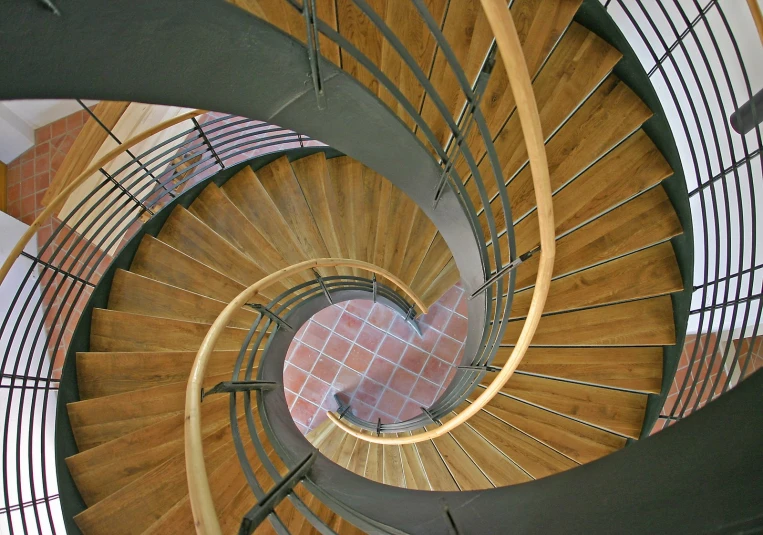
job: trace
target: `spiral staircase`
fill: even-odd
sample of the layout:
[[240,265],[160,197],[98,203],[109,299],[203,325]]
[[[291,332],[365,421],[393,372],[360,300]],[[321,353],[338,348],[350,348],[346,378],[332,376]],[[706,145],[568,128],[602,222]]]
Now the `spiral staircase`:
[[[514,76],[504,65],[491,22],[477,1],[418,0],[410,2],[234,0],[211,7],[199,1],[193,16],[209,21],[205,43],[219,26],[232,25],[253,57],[275,56],[257,67],[287,88],[308,71],[295,93],[263,95],[264,106],[254,116],[306,131],[329,146],[304,146],[302,134],[277,135],[290,146],[239,163],[237,141],[263,143],[263,129],[230,131],[234,116],[198,124],[181,143],[174,174],[197,179],[176,196],[121,178],[132,221],[146,221],[124,243],[92,295],[69,350],[58,400],[56,455],[64,523],[69,534],[213,533],[207,512],[212,511],[222,533],[480,533],[502,514],[498,491],[515,492],[511,508],[548,501],[547,521],[538,509],[519,531],[552,526],[554,514],[576,515],[570,492],[605,498],[620,473],[622,487],[612,500],[613,518],[630,518],[626,502],[643,503],[640,484],[661,468],[665,448],[694,441],[706,421],[734,402],[754,406],[760,374],[685,423],[647,440],[675,375],[691,299],[692,229],[680,160],[655,93],[627,43],[599,4],[588,0],[516,0],[508,3],[532,84],[547,162],[556,250],[550,280],[543,282],[545,214]],[[412,421],[383,425],[358,419],[348,407],[303,438],[288,415],[282,386],[284,356],[296,330],[321,308],[349,299],[373,299],[395,310],[411,324],[459,280],[469,293],[469,332],[462,366],[444,395]],[[140,4],[116,6],[162,26],[173,9]],[[541,317],[518,366],[515,355],[536,310],[534,295],[547,289]],[[517,369],[486,404],[481,403],[495,378]],[[194,477],[203,477],[210,502],[200,509]],[[93,95],[115,97],[119,91],[93,79]],[[213,91],[231,91],[230,112],[243,111],[241,92],[213,87]],[[179,104],[192,102],[198,81],[179,91]],[[550,527],[602,531],[607,522]],[[440,432],[476,405],[481,408],[457,427]],[[67,223],[92,242],[102,234]],[[160,147],[146,158],[176,156]],[[189,420],[198,421],[198,437],[189,435]],[[128,84],[135,66],[116,76]],[[638,476],[639,454],[650,461]],[[52,41],[66,33],[46,27]],[[203,471],[193,471],[195,455],[203,461]]]

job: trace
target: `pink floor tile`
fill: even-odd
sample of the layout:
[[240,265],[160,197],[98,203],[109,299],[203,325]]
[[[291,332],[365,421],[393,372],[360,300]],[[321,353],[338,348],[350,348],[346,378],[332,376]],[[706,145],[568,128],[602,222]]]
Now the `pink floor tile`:
[[367,300],[355,300],[330,306],[319,312],[300,329],[287,355],[284,373],[287,399],[295,421],[302,432],[310,431],[326,418],[325,412],[338,410],[335,393],[344,405],[349,404],[356,417],[375,423],[380,417],[383,423],[402,421],[421,415],[421,407],[430,407],[451,381],[456,369],[454,364],[462,354],[467,322],[465,317],[466,307],[464,290],[457,285],[446,293],[419,322],[422,332],[420,337],[398,312]]

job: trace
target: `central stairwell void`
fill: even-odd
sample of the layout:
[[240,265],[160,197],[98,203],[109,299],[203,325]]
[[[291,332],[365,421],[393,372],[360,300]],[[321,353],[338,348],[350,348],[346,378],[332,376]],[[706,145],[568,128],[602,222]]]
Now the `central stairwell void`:
[[[692,239],[688,197],[674,140],[651,82],[604,8],[592,0],[416,0],[409,2],[346,0],[192,2],[192,18],[151,2],[115,2],[110,15],[81,11],[89,1],[54,20],[25,6],[8,8],[7,21],[39,21],[44,41],[67,43],[69,23],[82,32],[63,47],[76,58],[76,45],[98,30],[111,37],[105,51],[160,51],[151,67],[162,73],[178,27],[203,19],[211,27],[199,33],[199,64],[248,73],[241,87],[189,73],[187,84],[157,91],[142,83],[131,60],[110,80],[61,77],[60,95],[154,101],[210,106],[239,115],[209,115],[198,109],[128,141],[96,162],[39,215],[42,221],[92,172],[162,129],[192,119],[194,127],[137,156],[96,188],[56,231],[72,241],[66,248],[50,239],[30,269],[50,269],[85,286],[101,251],[119,251],[93,290],[68,351],[57,399],[55,457],[62,521],[68,534],[271,533],[485,533],[511,518],[518,531],[562,532],[646,529],[651,481],[670,477],[660,461],[665,448],[697,439],[703,421],[732,403],[753,403],[761,374],[678,428],[648,439],[675,376],[691,300]],[[315,314],[338,303],[361,299],[388,308],[414,332],[432,305],[459,282],[467,298],[468,326],[462,355],[453,355],[453,378],[435,400],[400,422],[367,419],[342,402],[306,437],[291,417],[284,388],[284,360],[296,334]],[[46,521],[40,513],[9,522],[12,532],[32,532]],[[747,517],[746,502],[731,511],[722,500],[705,513]],[[277,123],[294,131],[255,126],[240,115]],[[114,30],[114,14],[127,14],[126,33]],[[41,281],[42,293],[60,292],[54,278]],[[656,512],[657,531],[675,526]],[[250,158],[252,146],[273,150]],[[701,515],[685,526],[705,527]],[[85,244],[97,251],[81,261]]]

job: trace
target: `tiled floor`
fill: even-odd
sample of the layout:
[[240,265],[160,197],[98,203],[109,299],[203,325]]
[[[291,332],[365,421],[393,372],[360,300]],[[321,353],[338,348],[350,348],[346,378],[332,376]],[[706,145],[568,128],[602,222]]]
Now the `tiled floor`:
[[398,313],[382,305],[363,300],[356,300],[329,307],[318,313],[300,329],[288,352],[284,372],[287,401],[295,421],[302,432],[306,433],[324,421],[326,410],[337,410],[334,394],[339,393],[357,416],[374,422],[380,417],[384,424],[404,420],[420,414],[422,406],[429,407],[444,390],[451,380],[462,354],[467,327],[466,312],[466,298],[460,286],[456,284],[419,321],[423,336],[419,337]]

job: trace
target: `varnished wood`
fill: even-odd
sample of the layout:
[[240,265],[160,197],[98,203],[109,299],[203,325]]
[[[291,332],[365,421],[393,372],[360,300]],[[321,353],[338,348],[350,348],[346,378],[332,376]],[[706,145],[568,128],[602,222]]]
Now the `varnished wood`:
[[[415,446],[432,490],[441,491],[458,491],[459,488],[452,475],[431,440],[417,443],[416,442]],[[380,448],[384,446],[376,444]]]
[[488,441],[467,425],[462,425],[452,431],[451,435],[458,443],[494,486],[498,487],[522,483],[532,479]]
[[[263,272],[269,273],[288,266],[290,262],[286,261],[279,248],[288,254],[295,249],[287,242],[279,243],[277,248],[255,227],[248,220],[237,207],[215,184],[211,182],[194,201],[188,210],[249,258],[253,262],[261,268]],[[291,282],[295,286],[304,281],[306,277],[298,278]],[[260,205],[254,205],[254,210],[261,213]],[[299,262],[305,258],[297,257]],[[241,172],[251,169],[246,167]]]
[[604,429],[636,439],[639,437],[643,422],[647,398],[645,394],[630,392],[560,381],[547,378],[516,374],[503,390],[505,394]]
[[[560,239],[557,245],[557,254],[554,269],[554,277],[558,277],[623,255],[667,240],[682,233],[682,228],[674,209],[662,186],[657,186]],[[516,288],[521,289],[532,285],[537,269],[537,260],[533,257],[517,268]]]
[[426,253],[422,262],[419,266],[411,285],[412,288],[419,294],[427,290],[432,284],[445,267],[453,258],[452,254],[441,234],[437,233],[429,248]]
[[[78,490],[87,504],[91,505],[103,499],[169,459],[183,451],[183,434],[184,416],[180,413],[101,445],[67,458],[66,463],[77,485]],[[202,405],[202,435],[206,436],[229,425],[229,401],[222,397],[218,399],[212,399]]]
[[[50,184],[43,197],[42,202],[43,206],[47,205],[69,182],[85,170],[109,136],[108,132],[91,116],[86,121],[51,180]],[[117,123],[129,106],[131,102],[109,101],[101,101],[95,105],[93,112],[106,128],[113,130]]]
[[[324,153],[317,153],[291,162],[292,169],[309,206],[324,242],[331,256],[339,258],[347,258],[349,254],[346,242],[347,237],[342,225],[342,215],[346,210],[345,200],[341,190],[337,188],[329,173],[329,169]],[[342,275],[351,275],[353,269],[337,266],[337,272]],[[340,160],[345,157],[339,157],[331,160]]]
[[[77,365],[77,376],[80,398],[83,400],[186,381],[197,351],[172,351],[172,352],[82,352],[76,353]],[[212,352],[207,372],[212,376],[232,372],[239,350]]]
[[[150,388],[67,404],[69,419],[79,450],[83,451],[155,423],[162,419],[181,412],[184,406],[185,381],[166,385],[154,386]],[[209,389],[220,382],[230,380],[231,371],[222,374],[208,376],[204,388]]]
[[525,480],[542,478],[577,466],[575,462],[560,453],[484,411],[481,411],[471,418],[468,424],[483,437],[502,452],[522,469]]
[[[286,157],[281,157],[255,172],[256,176],[295,236],[304,255],[301,261],[311,258],[329,257],[329,253],[290,165]],[[335,267],[327,267],[326,272],[330,275],[337,275]]]
[[440,454],[461,490],[473,490],[493,488],[493,485],[487,477],[483,474],[475,463],[450,434],[447,434],[433,439],[432,441]]
[[[540,114],[542,130],[546,141],[572,113],[591,113],[585,106],[575,111],[610,72],[622,56],[619,52],[603,40],[578,24],[573,23],[561,39],[533,84],[533,88]],[[518,115],[514,114],[497,135],[494,143],[502,167],[503,179],[500,184],[510,180],[527,160],[527,152],[524,145]],[[478,166],[490,199],[497,193],[497,183],[489,159],[485,158]],[[514,218],[522,214],[516,199],[511,194],[512,210],[520,210],[513,213]],[[474,185],[468,187],[472,198],[476,200]],[[468,176],[468,168],[462,168],[463,176]]]
[[[369,448],[366,467],[365,468],[364,477],[370,479],[379,483],[383,483],[383,446],[374,443],[370,443]],[[343,432],[331,424],[329,420],[325,420],[341,435]]]
[[[158,236],[160,240],[244,285],[248,285],[264,277],[268,274],[242,253],[182,206],[177,206],[163,226]],[[287,288],[281,284],[278,284],[275,289],[266,290],[263,295],[272,299]]]
[[[543,316],[532,341],[533,346],[581,346],[600,345],[604,346],[663,345],[672,345],[676,342],[672,303],[669,295],[589,309]],[[523,326],[523,319],[508,322],[502,345],[513,345]]]
[[245,289],[244,285],[230,278],[151,236],[146,235],[142,240],[130,267],[130,271],[158,281],[208,297],[225,301],[229,301]]
[[[127,535],[147,529],[151,524],[160,519],[165,512],[183,498],[188,489],[182,484],[185,478],[183,454],[173,457],[140,478],[127,485],[108,497],[75,516],[76,524],[86,533]],[[225,426],[205,439],[205,459],[209,469],[212,473],[230,457],[235,455],[229,428]]]
[[433,304],[448,290],[454,286],[460,279],[460,273],[455,263],[455,259],[451,258],[442,270],[432,282],[430,286],[421,294],[423,299],[428,305]]
[[[400,445],[401,458],[405,480],[405,485],[407,489],[424,490],[432,490],[427,477],[426,472],[422,463],[415,445],[412,444]],[[371,446],[382,447],[376,444],[371,444]]]
[[400,447],[396,445],[383,445],[383,483],[389,485],[400,487],[404,487],[405,483],[401,455]]
[[[576,178],[570,184],[554,195],[553,199],[557,237],[563,235],[574,228],[587,222],[655,185],[672,174],[671,167],[644,131],[640,129]],[[537,217],[534,211],[514,226],[514,230],[517,250],[524,251],[533,249],[538,243]]]
[[364,474],[369,452],[368,442],[358,441],[349,461],[347,468],[358,475],[363,476]]
[[[495,397],[484,410],[514,427],[579,463],[586,463],[609,454],[625,446],[626,439],[620,436],[510,398],[501,394]],[[468,396],[470,400],[475,400],[480,393],[479,389]]]
[[[274,251],[273,261],[282,268],[288,265],[302,261],[307,258],[291,227],[281,213],[250,167],[244,167],[237,174],[224,184],[223,189],[225,194],[256,230],[257,234],[267,241],[265,252]],[[256,245],[251,251],[256,251]],[[263,175],[268,171],[262,170]],[[269,269],[269,273],[275,269]]]
[[[551,283],[544,313],[558,312],[593,306],[602,305],[678,292],[684,288],[672,245],[668,242],[663,243],[580,272],[557,279]],[[522,318],[527,313],[533,290],[527,289],[514,294],[511,315],[515,318]]]
[[[225,306],[226,302],[214,300],[128,271],[116,270],[109,295],[109,309],[154,317],[176,319],[200,323],[212,323]],[[229,326],[248,329],[260,316],[252,310],[240,309],[232,318]]]
[[[210,326],[209,324],[159,318],[104,309],[94,309],[92,317],[91,330],[90,349],[97,352],[106,351],[197,351]],[[225,327],[222,331],[216,350],[239,350],[248,330],[229,327]]]
[[[546,348],[542,347],[530,347],[517,371],[554,378],[555,377],[572,381],[649,393],[659,393],[661,389],[662,377],[663,347],[589,347],[585,348],[563,347]],[[499,366],[504,363],[509,353],[509,348],[501,347],[497,350],[493,364]]]
[[0,161],[0,211],[7,213],[7,188],[8,190],[7,181],[7,165]]

